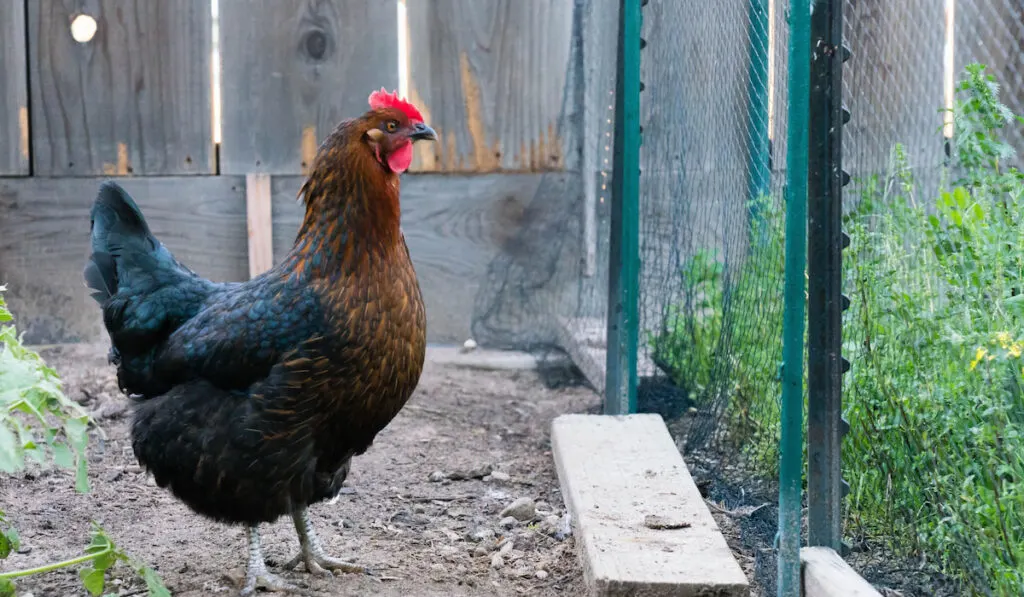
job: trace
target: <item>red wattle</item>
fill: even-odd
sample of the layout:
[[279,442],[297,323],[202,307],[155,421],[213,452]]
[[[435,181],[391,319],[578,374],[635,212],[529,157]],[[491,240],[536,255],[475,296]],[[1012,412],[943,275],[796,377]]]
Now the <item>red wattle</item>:
[[402,145],[390,153],[387,158],[389,168],[394,172],[399,174],[407,170],[411,164],[413,157],[412,142],[407,142]]

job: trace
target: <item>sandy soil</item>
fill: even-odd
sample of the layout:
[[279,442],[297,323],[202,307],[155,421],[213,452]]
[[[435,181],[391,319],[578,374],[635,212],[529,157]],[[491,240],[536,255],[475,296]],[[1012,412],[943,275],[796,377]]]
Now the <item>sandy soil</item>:
[[[285,577],[322,595],[439,596],[581,595],[582,581],[571,535],[564,534],[566,520],[551,456],[548,437],[551,419],[561,413],[586,411],[598,404],[598,397],[585,388],[546,389],[533,371],[476,371],[429,362],[415,397],[366,454],[356,460],[345,491],[334,504],[320,504],[310,510],[328,552],[369,565],[379,577],[348,575],[323,580],[299,571],[283,573]],[[245,546],[243,529],[212,523],[196,515],[154,484],[138,467],[131,452],[125,399],[119,394],[103,347],[74,346],[45,350],[44,355],[64,376],[67,394],[91,410],[106,433],[106,441],[94,437],[90,455],[91,493],[77,495],[68,472],[36,469],[0,485],[0,500],[23,538],[21,551],[0,564],[0,569],[21,569],[77,556],[88,541],[91,519],[99,522],[122,548],[155,567],[175,596],[235,595],[244,572]],[[21,580],[18,594],[41,596],[86,595],[73,568]],[[299,546],[292,526],[284,519],[263,529],[265,553],[274,562],[287,561]],[[114,594],[144,595],[144,586],[127,567],[112,571]],[[500,514],[512,501],[526,497],[535,500],[537,513],[530,521],[514,523]]]

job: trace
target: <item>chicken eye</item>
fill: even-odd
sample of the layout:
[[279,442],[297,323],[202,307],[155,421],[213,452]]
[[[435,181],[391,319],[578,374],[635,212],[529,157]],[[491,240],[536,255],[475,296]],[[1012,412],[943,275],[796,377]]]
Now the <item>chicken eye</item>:
[[386,122],[385,127],[386,131],[390,133],[394,133],[397,129],[398,125],[396,121],[391,120]]

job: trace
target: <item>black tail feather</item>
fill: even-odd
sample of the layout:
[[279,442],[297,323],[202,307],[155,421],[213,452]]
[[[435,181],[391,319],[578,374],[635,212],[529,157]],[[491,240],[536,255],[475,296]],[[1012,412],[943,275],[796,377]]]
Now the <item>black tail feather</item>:
[[118,291],[118,262],[128,251],[140,251],[147,252],[155,250],[160,245],[152,235],[141,212],[129,194],[119,185],[112,181],[105,181],[101,185],[91,212],[91,244],[92,252],[83,273],[87,287],[92,291],[91,296],[101,304]]

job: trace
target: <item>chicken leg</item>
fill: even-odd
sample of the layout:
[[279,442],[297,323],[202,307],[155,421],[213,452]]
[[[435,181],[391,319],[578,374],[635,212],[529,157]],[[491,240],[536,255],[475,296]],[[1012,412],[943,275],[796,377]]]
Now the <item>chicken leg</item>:
[[330,575],[332,570],[350,573],[370,573],[365,567],[328,556],[324,551],[322,546],[310,520],[306,507],[293,510],[292,517],[300,542],[300,551],[297,555],[284,565],[284,569],[289,570],[295,567],[299,562],[303,562],[310,573],[321,575]]
[[263,556],[258,526],[253,525],[246,528],[249,551],[249,559],[245,583],[240,593],[240,597],[248,597],[254,594],[258,586],[271,591],[310,595],[311,593],[288,582],[281,577],[269,572]]

